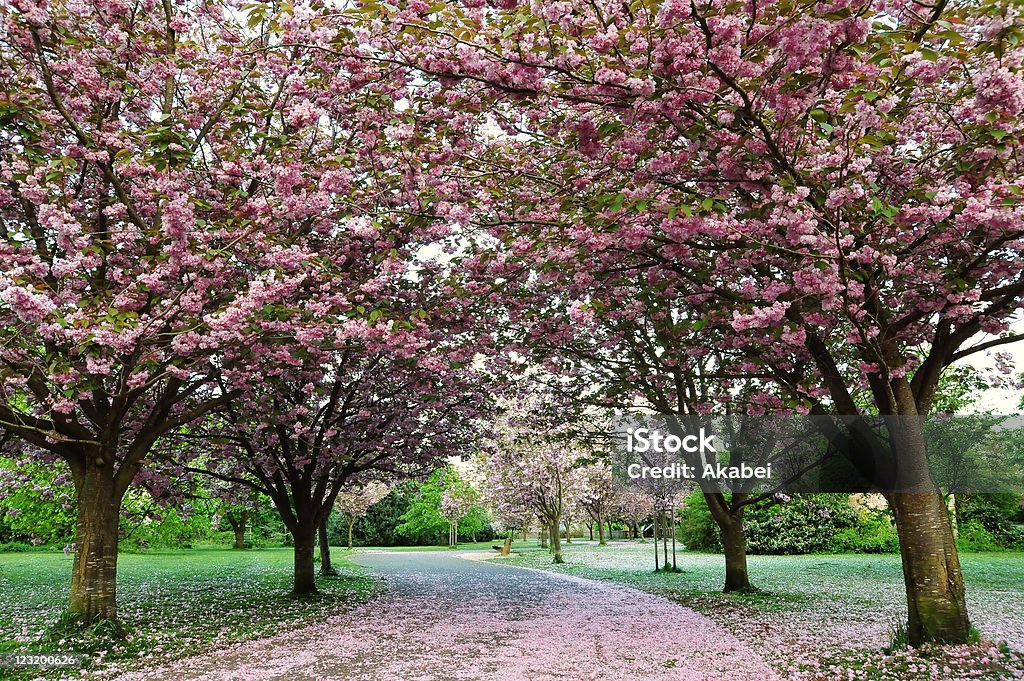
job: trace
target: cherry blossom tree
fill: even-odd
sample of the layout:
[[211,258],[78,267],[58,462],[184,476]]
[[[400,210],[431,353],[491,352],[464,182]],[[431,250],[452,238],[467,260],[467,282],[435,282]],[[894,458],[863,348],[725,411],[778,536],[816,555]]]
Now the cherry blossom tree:
[[559,410],[557,398],[550,394],[539,391],[529,396],[521,394],[509,400],[506,412],[494,426],[495,440],[482,466],[488,498],[496,505],[496,516],[503,518],[519,518],[531,513],[541,521],[542,527],[549,539],[554,562],[563,563],[560,533],[566,506],[575,498],[580,481],[577,471],[588,453],[573,439],[571,430],[564,419],[568,412]]
[[294,541],[294,594],[315,594],[315,539],[345,486],[377,474],[394,480],[425,474],[446,456],[469,450],[476,436],[475,418],[485,403],[471,372],[456,372],[450,364],[458,354],[427,346],[427,340],[400,333],[401,346],[388,346],[372,327],[363,327],[359,344],[329,339],[323,347],[311,338],[295,346],[289,360],[279,353],[271,357],[255,383],[247,386],[244,397],[219,410],[207,427],[184,436],[201,444],[186,469],[252,488],[272,499]]
[[[372,481],[362,485],[351,485],[341,490],[338,495],[335,502],[335,509],[344,515],[347,523],[348,548],[351,550],[353,546],[353,528],[356,521],[366,515],[370,508],[387,496],[390,490],[389,486],[379,481]],[[325,543],[321,537],[321,552]]]
[[440,503],[440,513],[449,523],[449,546],[455,548],[458,544],[458,524],[477,504],[477,496],[474,490],[466,484],[462,486],[447,486],[442,493]]
[[[839,2],[810,5],[783,0],[751,3],[675,0],[654,5],[604,2],[572,7],[540,3],[454,4],[422,17],[409,2],[380,21],[379,42],[430,76],[446,76],[466,107],[485,112],[505,134],[490,152],[467,157],[489,199],[478,202],[491,239],[501,241],[501,254],[487,256],[488,268],[502,277],[570,268],[582,283],[596,272],[635,272],[690,311],[687,323],[717,330],[724,346],[744,358],[737,368],[766,373],[787,398],[813,414],[904,416],[893,447],[894,462],[912,474],[887,494],[901,540],[911,642],[967,640],[969,628],[961,570],[947,514],[927,470],[920,417],[929,413],[939,379],[946,366],[1019,339],[1007,326],[1022,305],[1020,171],[1018,155],[1024,94],[1021,26],[1014,3]],[[605,314],[569,289],[561,299],[582,317]],[[869,465],[857,453],[872,450],[871,436],[860,431],[850,452],[855,466]]]
[[4,430],[69,464],[76,491],[78,514],[75,562],[71,579],[70,610],[88,621],[115,617],[118,516],[119,504],[158,438],[229,400],[210,381],[239,356],[239,345],[257,342],[260,312],[288,297],[302,279],[302,251],[293,248],[283,216],[292,200],[273,187],[282,157],[304,155],[305,140],[279,137],[282,98],[254,81],[253,70],[272,72],[277,58],[259,51],[266,35],[247,35],[217,8],[105,2],[78,7],[17,2],[0,7],[0,67],[4,123],[0,137],[0,323],[3,329],[0,418]]
[[79,519],[70,608],[86,620],[116,617],[117,510],[130,485],[152,475],[151,453],[158,440],[245,395],[236,378],[301,329],[365,321],[416,323],[392,318],[375,303],[376,289],[395,277],[414,279],[407,253],[444,237],[457,217],[449,203],[424,201],[447,176],[436,165],[428,177],[414,140],[437,119],[452,123],[458,117],[401,108],[409,78],[405,70],[362,58],[365,48],[339,13],[316,2],[240,7],[231,2],[186,3],[106,1],[77,5],[17,1],[0,7],[0,215],[0,325],[3,329],[0,422],[5,431],[68,463],[76,489]]
[[[654,509],[653,501],[649,495],[641,492],[622,491],[616,495],[613,508],[613,512],[620,517],[625,518],[630,524],[633,530],[633,537],[636,538],[644,520],[648,519],[653,515]],[[640,531],[640,539],[643,539],[643,535]]]
[[617,493],[612,476],[611,468],[607,464],[599,463],[594,463],[580,469],[580,475],[582,482],[579,494],[580,502],[592,520],[597,523],[599,543],[600,547],[606,545],[605,524],[611,516],[611,510],[615,504]]

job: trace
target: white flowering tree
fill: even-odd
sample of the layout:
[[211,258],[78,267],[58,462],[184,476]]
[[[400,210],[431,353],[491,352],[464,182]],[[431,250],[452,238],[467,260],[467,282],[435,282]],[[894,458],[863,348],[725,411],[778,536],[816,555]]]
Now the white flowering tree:
[[458,524],[478,503],[478,496],[475,490],[468,485],[453,485],[445,488],[442,493],[440,505],[440,513],[449,522],[449,547],[455,548],[458,543]]
[[560,529],[567,508],[577,497],[582,479],[578,470],[586,455],[584,449],[575,442],[564,412],[559,410],[555,419],[552,395],[532,395],[515,399],[496,425],[495,446],[486,455],[483,468],[489,497],[498,517],[522,517],[531,513],[540,520],[550,541],[550,549],[555,563],[564,563],[561,550]]
[[[365,517],[370,508],[387,496],[390,491],[390,487],[382,482],[375,481],[364,484],[351,486],[342,490],[335,501],[335,509],[344,515],[347,524],[348,548],[352,550],[353,542],[353,530],[355,522],[360,518]],[[322,540],[321,549],[322,560],[325,551],[330,551]]]

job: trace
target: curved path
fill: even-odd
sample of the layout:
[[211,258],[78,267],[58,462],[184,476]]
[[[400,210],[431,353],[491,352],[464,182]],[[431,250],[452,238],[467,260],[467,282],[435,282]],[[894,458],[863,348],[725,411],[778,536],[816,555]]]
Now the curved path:
[[328,621],[147,672],[127,675],[121,679],[225,680],[447,681],[485,679],[489,681],[688,680],[762,681],[779,678],[756,653],[721,627],[693,611],[640,591],[598,582],[476,560],[486,555],[449,552],[359,553],[350,559],[386,577],[389,587],[384,595]]

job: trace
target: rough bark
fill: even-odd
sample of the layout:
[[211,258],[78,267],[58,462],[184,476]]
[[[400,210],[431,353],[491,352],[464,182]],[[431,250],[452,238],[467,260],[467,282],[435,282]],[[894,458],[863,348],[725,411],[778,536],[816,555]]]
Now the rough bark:
[[744,531],[742,520],[742,510],[740,510],[738,519],[727,523],[722,528],[722,538],[725,555],[726,566],[724,592],[746,591],[751,589],[748,570]]
[[909,645],[918,646],[925,642],[962,643],[967,641],[970,629],[967,612],[963,579],[950,520],[941,493],[920,493],[892,494],[889,499],[900,540],[901,554],[908,605],[907,633]]
[[76,531],[76,550],[73,565],[70,590],[69,610],[87,623],[117,618],[116,582],[120,497],[110,467],[90,460],[82,474],[76,477],[78,507]]
[[743,523],[743,506],[734,506],[743,499],[738,495],[734,495],[732,507],[720,493],[708,493],[704,495],[712,516],[719,528],[725,555],[725,592],[743,591],[752,589],[749,578]]
[[310,523],[299,523],[292,532],[294,543],[294,577],[292,594],[297,595],[310,595],[318,593],[315,581],[315,542],[317,531],[315,526]]
[[604,522],[603,512],[599,511],[597,521],[599,544],[601,546],[605,546],[607,542],[605,531]]
[[348,548],[350,551],[353,547],[353,530],[355,521],[355,517],[348,517]]
[[[886,496],[892,509],[899,538],[908,606],[908,643],[914,647],[931,641],[958,644],[967,642],[970,632],[965,596],[965,589],[951,522],[944,498],[935,486],[928,467],[923,418],[901,417],[890,423],[890,435],[896,450],[899,473],[899,490]],[[906,382],[897,382],[893,391],[901,414],[914,414],[913,398]]]

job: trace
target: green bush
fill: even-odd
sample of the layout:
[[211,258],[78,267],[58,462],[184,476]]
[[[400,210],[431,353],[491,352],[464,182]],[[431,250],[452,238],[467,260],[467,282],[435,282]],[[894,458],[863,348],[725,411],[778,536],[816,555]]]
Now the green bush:
[[[795,496],[781,503],[747,507],[744,522],[748,554],[859,553],[886,553],[898,551],[898,538],[888,514],[882,511],[854,508],[845,494],[809,494]],[[703,551],[722,551],[720,532],[702,496],[699,492],[690,495],[679,515],[679,538],[688,549]]]
[[837,553],[895,553],[899,551],[899,541],[896,529],[885,513],[864,508],[856,525],[838,531],[831,542],[830,550]]
[[34,545],[27,543],[16,541],[12,541],[0,544],[0,553],[16,553],[31,552],[48,551],[52,550],[52,547],[44,545]]
[[745,522],[748,552],[764,554],[804,554],[836,551],[832,542],[839,531],[855,528],[859,520],[858,512],[850,505],[848,495],[838,494],[819,494],[815,495],[796,495],[783,503],[751,508],[746,514]]
[[684,506],[679,512],[678,534],[680,540],[688,550],[719,552],[723,550],[719,528],[711,515],[702,493],[694,492],[687,497]]
[[955,501],[956,517],[959,530],[958,545],[964,550],[975,551],[1024,550],[1024,530],[1014,522],[1021,514],[1021,496],[1012,494],[971,494],[957,496]]
[[967,551],[979,551],[984,552],[1008,550],[979,520],[972,519],[960,524],[957,539],[958,550]]

